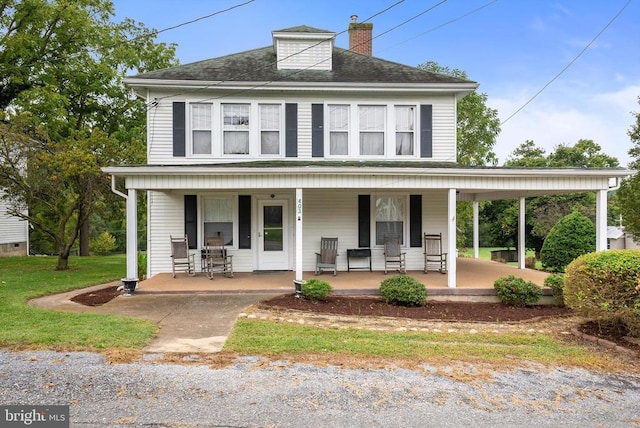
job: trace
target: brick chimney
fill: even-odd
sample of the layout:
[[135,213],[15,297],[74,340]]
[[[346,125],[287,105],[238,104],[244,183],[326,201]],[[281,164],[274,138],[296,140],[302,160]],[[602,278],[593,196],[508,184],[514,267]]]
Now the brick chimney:
[[351,22],[349,25],[349,50],[355,52],[371,56],[372,54],[372,35],[373,23],[358,23],[357,21],[358,15],[351,15]]

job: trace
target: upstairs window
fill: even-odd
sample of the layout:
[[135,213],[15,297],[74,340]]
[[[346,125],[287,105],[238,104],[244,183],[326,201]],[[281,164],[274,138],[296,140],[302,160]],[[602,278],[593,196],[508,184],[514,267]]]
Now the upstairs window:
[[415,107],[411,106],[395,106],[396,142],[395,155],[414,155],[415,127]]
[[359,106],[360,155],[384,155],[385,151],[385,120],[386,106]]
[[250,104],[222,104],[223,124],[223,154],[249,154],[249,130]]
[[212,154],[212,105],[210,104],[193,103],[191,106],[191,116],[192,144],[192,150],[193,154]]
[[348,155],[349,135],[349,115],[350,113],[348,105],[329,105],[329,133],[330,145],[329,149],[330,155]]
[[280,127],[281,121],[280,117],[281,113],[281,106],[276,104],[264,104],[260,106],[260,148],[261,154],[270,155],[280,155]]

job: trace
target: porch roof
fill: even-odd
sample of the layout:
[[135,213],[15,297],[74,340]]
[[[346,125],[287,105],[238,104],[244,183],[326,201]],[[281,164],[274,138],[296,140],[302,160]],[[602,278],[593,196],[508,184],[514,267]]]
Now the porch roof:
[[469,167],[456,164],[421,161],[349,161],[275,160],[271,161],[237,162],[199,165],[140,165],[107,167],[102,170],[115,177],[126,177],[126,187],[150,190],[171,190],[250,189],[296,188],[389,189],[423,190],[428,189],[456,189],[459,200],[493,200],[587,191],[616,189],[620,179],[630,175],[632,171],[622,168],[521,168],[499,167]]

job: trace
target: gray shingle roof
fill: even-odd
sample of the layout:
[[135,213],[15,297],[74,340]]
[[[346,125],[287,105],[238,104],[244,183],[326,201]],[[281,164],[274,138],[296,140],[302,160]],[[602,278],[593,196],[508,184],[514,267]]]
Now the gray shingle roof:
[[286,82],[351,83],[476,83],[471,81],[429,72],[424,70],[335,47],[333,51],[333,71],[307,70],[278,70],[273,45],[257,49],[141,74],[131,77],[137,79],[182,80],[188,81],[267,82],[275,81]]

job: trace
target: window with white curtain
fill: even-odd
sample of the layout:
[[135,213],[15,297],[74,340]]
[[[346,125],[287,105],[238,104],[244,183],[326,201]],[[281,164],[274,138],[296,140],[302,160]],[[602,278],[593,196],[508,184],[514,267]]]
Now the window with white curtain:
[[250,104],[222,104],[223,126],[223,154],[249,154],[249,128]]
[[205,198],[203,202],[204,234],[204,238],[211,237],[222,236],[224,240],[225,245],[229,246],[233,246],[234,227],[234,211],[235,201],[234,197],[222,198]]
[[376,197],[375,226],[376,245],[383,245],[385,238],[395,237],[400,238],[400,243],[404,243],[405,202],[404,197]]
[[265,154],[276,155],[280,153],[280,114],[281,106],[277,104],[262,104],[259,109],[260,113],[260,128],[261,154]]
[[348,105],[329,105],[329,138],[330,144],[329,151],[330,155],[348,155],[349,132],[349,118],[350,110]]
[[395,155],[414,155],[414,143],[415,139],[414,135],[415,131],[415,107],[411,106],[396,106],[395,109],[396,139],[396,146]]
[[190,109],[192,140],[192,150],[193,154],[211,154],[212,146],[212,104],[197,103],[193,103],[190,105]]
[[386,106],[359,106],[360,155],[384,155],[385,151],[384,143]]

